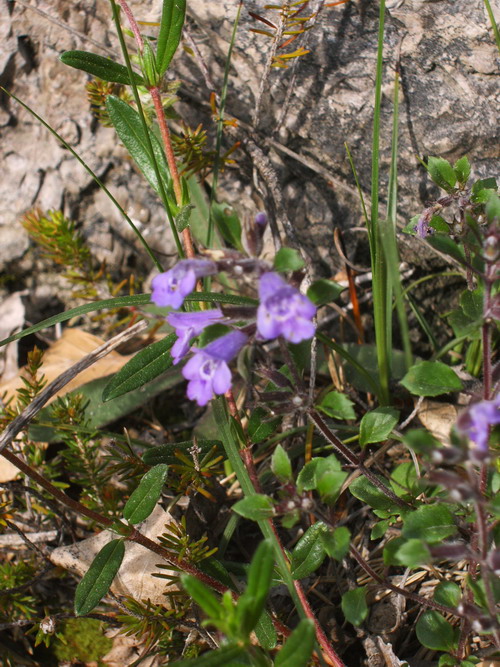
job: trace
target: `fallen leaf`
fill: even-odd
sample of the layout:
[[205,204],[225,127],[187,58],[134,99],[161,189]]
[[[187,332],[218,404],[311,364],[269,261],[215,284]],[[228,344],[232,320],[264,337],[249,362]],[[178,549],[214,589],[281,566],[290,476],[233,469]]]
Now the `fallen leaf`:
[[[140,545],[130,542],[125,543],[125,555],[118,574],[111,587],[111,591],[120,596],[130,596],[139,601],[148,599],[154,604],[165,604],[167,600],[164,594],[170,590],[177,590],[177,587],[164,580],[152,576],[153,573],[168,574],[172,571],[158,568],[157,565],[162,563],[161,557]],[[65,546],[54,549],[50,555],[51,562],[56,565],[82,576],[86,572],[97,553],[110,541],[117,538],[117,534],[107,530],[73,545]],[[155,541],[157,537],[163,533],[165,524],[172,521],[172,516],[158,505],[148,519],[137,526],[140,532]]]
[[[52,344],[44,353],[43,362],[40,372],[44,374],[48,384],[72,365],[104,343],[104,341],[96,336],[77,328],[65,328],[61,337]],[[65,394],[92,380],[113,374],[120,370],[123,366],[133,355],[122,355],[115,351],[113,351],[81,373],[65,386],[57,396]],[[15,377],[0,384],[0,396],[5,392],[7,398],[15,395],[17,389],[23,386],[21,378],[22,371]]]
[[452,427],[456,422],[457,418],[457,410],[454,405],[446,403],[424,399],[421,404],[418,414],[419,419],[425,428],[435,437],[444,444],[450,444],[450,431]]

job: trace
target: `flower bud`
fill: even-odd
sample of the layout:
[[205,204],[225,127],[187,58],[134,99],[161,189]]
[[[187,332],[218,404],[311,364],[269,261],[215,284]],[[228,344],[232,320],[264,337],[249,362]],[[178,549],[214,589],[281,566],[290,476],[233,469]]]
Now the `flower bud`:
[[487,557],[487,563],[495,575],[500,576],[500,548],[497,548],[490,551]]
[[431,456],[432,461],[438,464],[452,465],[460,462],[464,460],[465,456],[463,451],[456,447],[448,446],[437,449],[432,451]]
[[498,241],[495,235],[488,235],[485,240],[483,247],[484,253],[484,257],[487,262],[494,262],[498,259],[500,252]]
[[455,542],[444,543],[440,545],[430,547],[430,552],[433,558],[457,561],[467,558],[470,555],[468,547],[464,542]]

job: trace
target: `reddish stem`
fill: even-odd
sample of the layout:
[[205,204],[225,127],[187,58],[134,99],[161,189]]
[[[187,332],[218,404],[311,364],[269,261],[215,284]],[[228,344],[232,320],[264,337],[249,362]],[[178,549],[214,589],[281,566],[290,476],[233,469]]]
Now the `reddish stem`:
[[144,45],[143,39],[138,25],[135,19],[131,10],[128,6],[125,0],[117,0],[128,20],[138,46],[140,52],[142,52]]

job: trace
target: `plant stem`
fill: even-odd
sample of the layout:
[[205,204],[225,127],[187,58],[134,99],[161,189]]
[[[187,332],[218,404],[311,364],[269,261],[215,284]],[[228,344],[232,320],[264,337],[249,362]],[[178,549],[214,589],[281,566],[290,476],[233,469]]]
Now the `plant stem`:
[[379,23],[375,92],[372,153],[371,208],[369,230],[370,256],[371,254],[375,335],[376,343],[380,389],[379,400],[382,405],[388,405],[390,401],[389,383],[391,367],[390,342],[388,334],[390,306],[391,301],[390,296],[392,292],[387,269],[379,226],[379,163],[380,121],[382,92],[383,54],[385,8],[385,0],[380,0]]
[[[169,168],[172,179],[177,205],[182,208],[182,188],[169,130],[162,102],[159,87],[150,87],[149,90],[154,106]],[[188,258],[193,258],[195,254],[190,230],[188,226],[182,231],[185,253]]]
[[[177,250],[180,258],[184,258],[184,254],[175,223],[170,207],[162,176],[156,159],[154,153],[149,130],[144,113],[136,84],[134,83],[132,66],[121,27],[119,17],[119,11],[115,0],[110,0],[113,13],[113,19],[115,24],[123,54],[129,74],[134,98],[141,121],[148,150],[158,183],[159,194],[164,206]],[[123,8],[124,0],[118,0]]]
[[[291,577],[290,564],[273,522],[261,520],[257,522],[265,538],[269,539],[273,542],[278,569],[300,615],[309,618],[314,622],[317,640],[322,650],[324,659],[331,665],[335,667],[345,667],[342,662],[330,645],[307,600],[300,583]],[[213,401],[213,408],[215,420],[220,430],[221,439],[228,459],[244,493],[245,497],[249,497],[257,493],[254,483],[259,487],[257,472],[253,469],[254,464],[250,449],[246,447],[239,449],[230,427],[228,409],[222,398]],[[231,394],[229,398],[229,409],[235,419],[239,420],[234,399]]]
[[400,498],[390,489],[368,468],[363,464],[359,458],[344,445],[336,435],[332,432],[319,414],[313,407],[308,410],[308,416],[318,429],[339,454],[345,458],[349,463],[355,467],[376,487],[387,497],[398,506],[404,508],[412,507]]

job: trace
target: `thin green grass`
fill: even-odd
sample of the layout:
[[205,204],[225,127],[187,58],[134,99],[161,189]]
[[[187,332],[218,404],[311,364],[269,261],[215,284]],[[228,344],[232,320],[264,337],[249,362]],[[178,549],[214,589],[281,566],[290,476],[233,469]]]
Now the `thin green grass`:
[[500,31],[496,22],[491,5],[489,0],[484,0],[484,2],[490,21],[493,31],[495,39],[499,53],[500,53]]

